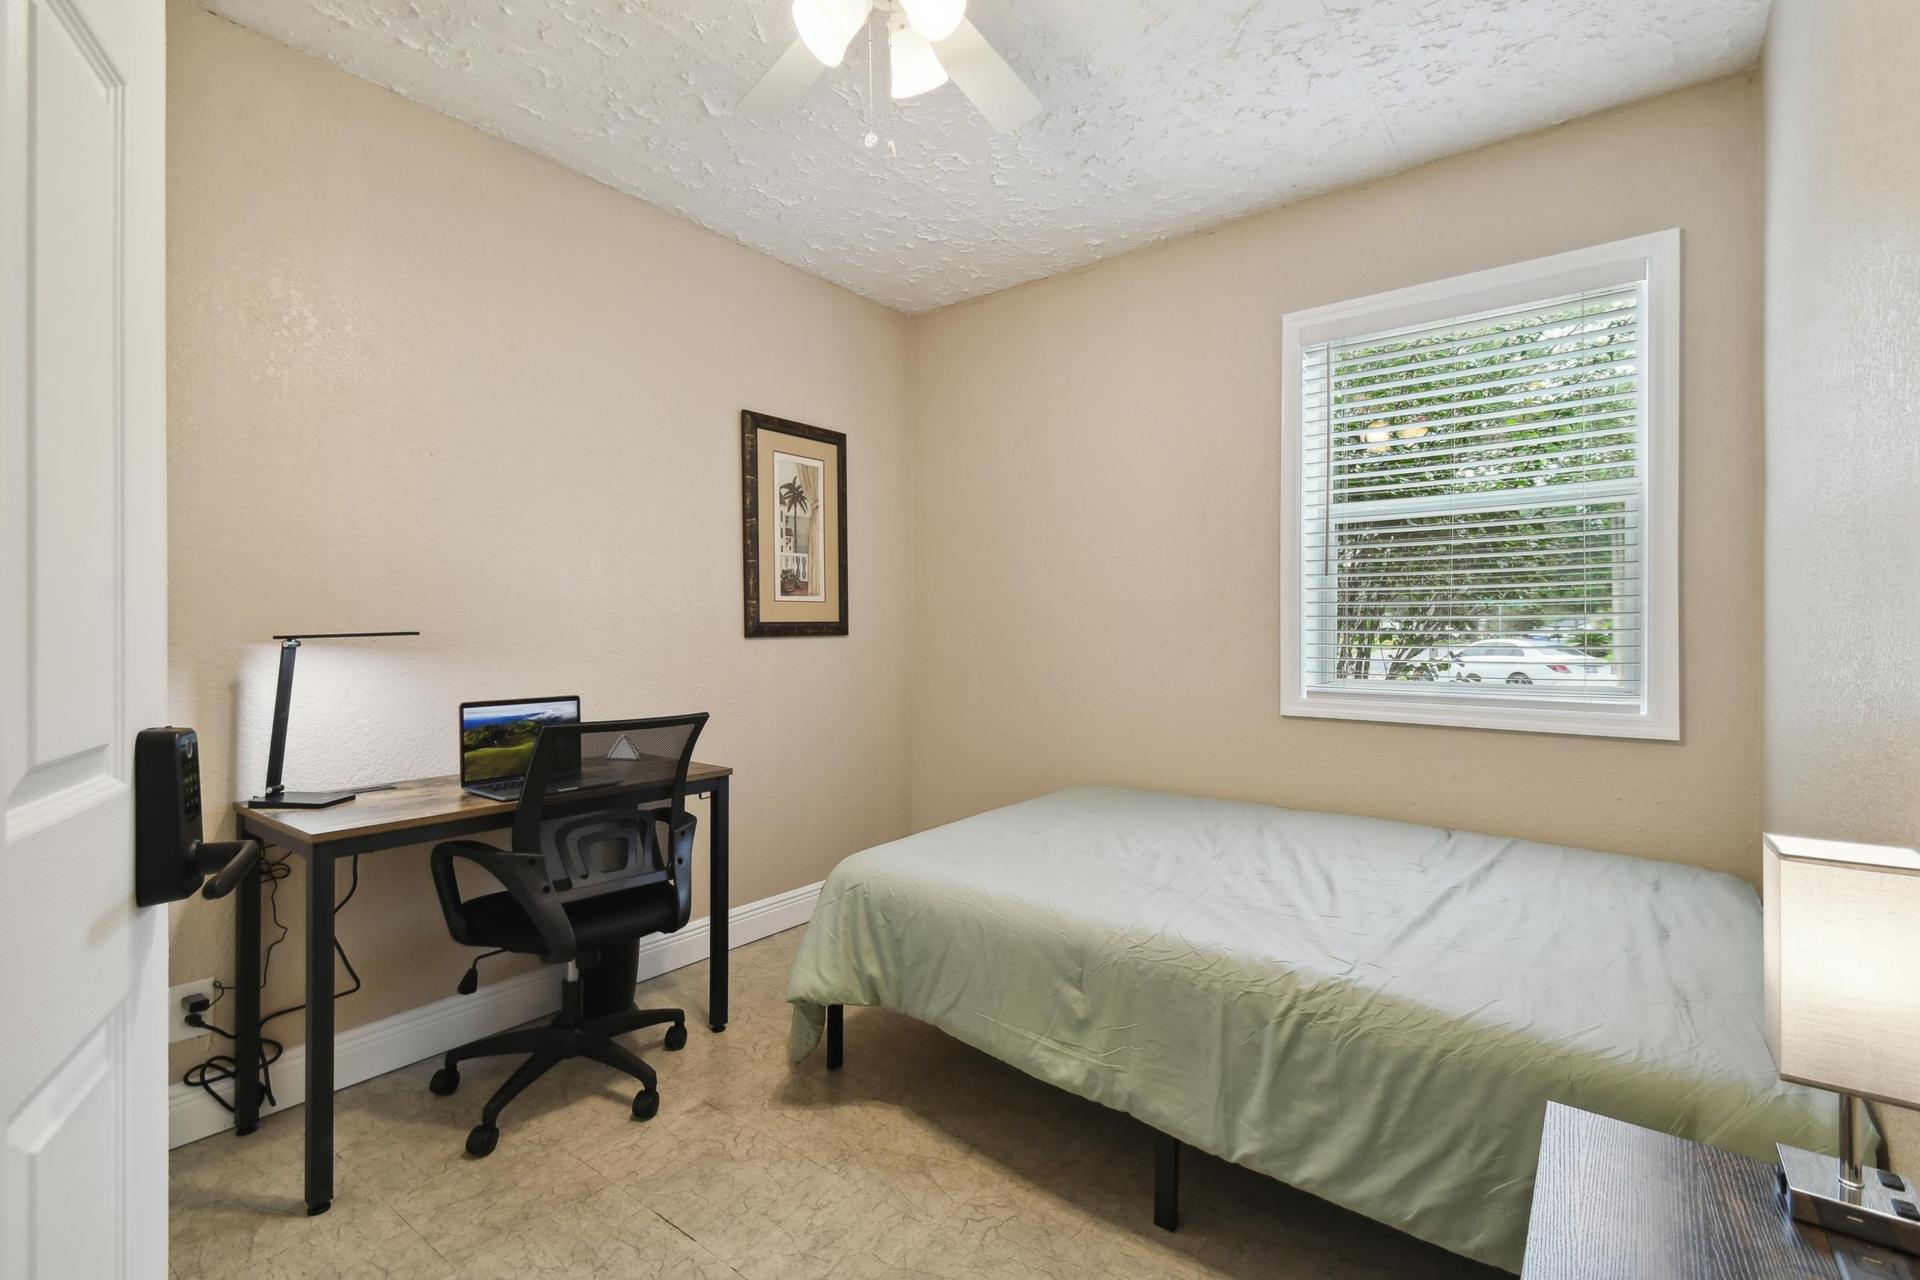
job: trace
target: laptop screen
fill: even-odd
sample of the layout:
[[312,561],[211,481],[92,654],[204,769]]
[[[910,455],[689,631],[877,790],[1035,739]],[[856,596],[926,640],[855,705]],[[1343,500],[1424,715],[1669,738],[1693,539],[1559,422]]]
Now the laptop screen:
[[[463,784],[525,776],[540,729],[546,724],[571,724],[580,722],[580,701],[578,697],[553,698],[487,703],[466,703],[461,705],[461,780]],[[550,768],[556,774],[579,770],[577,754],[571,759],[554,759]]]

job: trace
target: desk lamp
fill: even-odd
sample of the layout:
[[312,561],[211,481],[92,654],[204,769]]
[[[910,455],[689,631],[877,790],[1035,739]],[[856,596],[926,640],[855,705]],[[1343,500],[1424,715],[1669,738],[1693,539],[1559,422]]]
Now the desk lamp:
[[250,807],[311,809],[328,807],[345,801],[362,791],[385,789],[380,787],[318,792],[285,790],[282,777],[294,666],[298,649],[303,640],[320,640],[419,636],[419,631],[379,631],[346,633],[309,633],[297,635],[277,635],[271,638],[282,641],[265,791],[248,802]]
[[1779,1144],[1780,1184],[1794,1217],[1824,1229],[1920,1254],[1920,1190],[1896,1174],[1860,1164],[1856,1132],[1860,1097],[1906,1106],[1920,1104],[1920,853],[1907,849],[1768,835],[1764,841],[1764,947],[1767,1035],[1781,1078],[1839,1093],[1838,1159]]

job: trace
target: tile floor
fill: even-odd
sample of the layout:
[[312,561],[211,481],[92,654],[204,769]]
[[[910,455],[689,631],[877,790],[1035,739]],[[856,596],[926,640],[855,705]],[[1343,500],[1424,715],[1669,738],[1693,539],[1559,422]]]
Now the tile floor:
[[563,1064],[507,1110],[497,1151],[479,1162],[463,1154],[464,1135],[510,1061],[468,1063],[456,1096],[436,1098],[425,1087],[434,1063],[420,1063],[341,1092],[337,1110],[337,1200],[329,1213],[309,1220],[301,1212],[300,1110],[270,1117],[244,1141],[225,1133],[173,1152],[171,1178],[171,1264],[177,1280],[368,1278],[683,1277],[713,1280],[1011,1277],[1489,1277],[1499,1275],[1245,1170],[1192,1152],[1185,1158],[1182,1229],[1172,1236],[1151,1226],[1151,1135],[1139,1122],[1044,1085],[921,1024],[880,1010],[848,1010],[846,1069],[829,1075],[818,1052],[798,1067],[786,1062],[785,974],[801,934],[797,929],[734,952],[734,1022],[717,1037],[696,1022],[704,1003],[704,964],[646,983],[641,1004],[680,1004],[695,1014],[687,1050],[666,1054],[658,1027],[631,1038],[660,1074],[662,1111],[649,1123],[628,1118],[633,1085],[586,1061]]

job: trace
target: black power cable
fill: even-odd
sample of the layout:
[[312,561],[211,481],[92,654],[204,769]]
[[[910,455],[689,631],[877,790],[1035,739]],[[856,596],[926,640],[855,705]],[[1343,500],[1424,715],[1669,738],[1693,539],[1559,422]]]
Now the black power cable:
[[[182,1083],[201,1089],[232,1114],[236,1107],[213,1086],[235,1080],[240,1067],[233,1054],[212,1054],[183,1072]],[[277,901],[279,883],[291,876],[290,853],[262,862],[258,877],[267,884],[270,917],[278,933],[263,952],[260,985],[265,990],[274,950],[291,932],[279,916]],[[269,1022],[305,1010],[304,1002],[265,1014],[259,1021],[259,1060],[255,1069],[260,1073],[263,1100],[270,1106],[277,1105],[271,1082],[271,1066],[284,1055],[284,1044],[263,1034]],[[233,988],[216,980],[214,998],[207,1008],[187,1015],[188,1023],[232,1042],[237,1035],[206,1020],[207,1013]],[[335,995],[336,1001],[361,991],[363,982],[336,934],[333,951],[351,978],[351,986]],[[359,883],[359,854],[352,857],[350,883],[346,895],[332,908],[336,917],[355,896]]]

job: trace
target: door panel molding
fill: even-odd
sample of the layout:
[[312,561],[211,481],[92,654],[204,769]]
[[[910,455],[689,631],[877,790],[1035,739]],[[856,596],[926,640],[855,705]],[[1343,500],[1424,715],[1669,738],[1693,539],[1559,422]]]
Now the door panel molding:
[[131,804],[130,788],[116,777],[96,775],[76,784],[35,800],[10,805],[5,814],[4,832],[8,844],[22,841],[46,829],[79,816],[97,805],[117,803]]
[[28,293],[25,361],[29,466],[27,616],[31,620],[25,684],[28,730],[25,774],[9,790],[10,797],[33,800],[111,771],[122,735],[116,712],[123,690],[124,402],[125,83],[96,34],[72,0],[28,0],[26,46],[32,107],[27,126],[28,193],[24,227]]
[[[123,1004],[54,1071],[8,1124],[0,1180],[0,1212],[4,1213],[5,1266],[7,1275],[80,1277],[124,1274],[124,1187],[117,1171],[126,1165],[128,1138],[121,1075],[125,1068],[125,1021]],[[117,1156],[112,1165],[100,1167],[97,1154],[107,1148]]]

